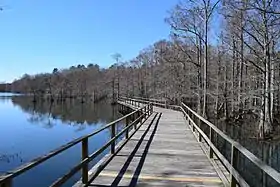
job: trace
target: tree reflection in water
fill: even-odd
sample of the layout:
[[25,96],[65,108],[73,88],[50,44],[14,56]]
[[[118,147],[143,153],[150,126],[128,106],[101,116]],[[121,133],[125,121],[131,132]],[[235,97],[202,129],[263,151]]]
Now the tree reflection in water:
[[82,103],[79,101],[72,99],[67,100],[63,102],[53,102],[53,103],[45,101],[32,102],[32,97],[24,97],[16,96],[12,98],[13,104],[20,107],[22,111],[29,114],[28,121],[33,124],[41,125],[45,128],[53,128],[56,124],[56,120],[60,120],[64,124],[75,126],[78,126],[77,131],[84,129],[86,125],[93,125],[99,123],[107,123],[114,120],[121,115],[117,112],[117,108],[111,106],[109,101],[105,100],[95,103],[92,102]]

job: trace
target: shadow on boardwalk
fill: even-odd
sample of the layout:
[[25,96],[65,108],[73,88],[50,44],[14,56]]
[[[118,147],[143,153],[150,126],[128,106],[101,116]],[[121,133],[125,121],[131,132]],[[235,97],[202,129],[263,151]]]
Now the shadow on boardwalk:
[[[119,184],[122,179],[126,173],[127,170],[134,157],[139,157],[141,158],[136,168],[135,172],[132,177],[131,180],[130,184],[127,186],[132,187],[133,187],[137,185],[138,177],[139,177],[146,158],[150,146],[152,142],[159,123],[160,117],[162,115],[160,112],[160,114],[156,114],[155,118],[154,118],[139,140],[135,140],[138,142],[133,150],[130,155],[126,155],[118,154],[114,157],[119,157],[128,156],[128,157],[122,168],[120,170],[116,177],[113,181],[111,185],[102,185],[92,184],[88,186],[101,186],[99,187],[106,186],[119,186]],[[140,147],[143,141],[146,141],[147,143],[142,154],[143,155],[136,155],[136,154]],[[148,140],[144,140],[144,139],[149,131],[150,131],[152,125],[155,120],[156,120],[155,124],[152,130],[152,134],[150,136]],[[157,116],[158,115],[158,118],[156,118]]]
[[[149,186],[204,187],[224,186],[214,168],[201,148],[200,144],[195,138],[185,121],[183,116],[180,112],[156,108],[155,113],[147,119],[139,129],[105,167],[94,179],[88,186],[105,187],[111,186],[128,187],[140,186],[141,187]],[[89,173],[90,176],[94,176],[97,166],[95,166]]]

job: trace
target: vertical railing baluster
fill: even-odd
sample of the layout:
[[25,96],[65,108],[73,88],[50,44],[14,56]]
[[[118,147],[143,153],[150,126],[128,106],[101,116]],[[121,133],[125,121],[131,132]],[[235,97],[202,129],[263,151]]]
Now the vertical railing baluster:
[[[88,137],[87,137],[83,139],[82,142],[82,160],[83,160],[88,158]],[[85,184],[88,182],[88,163],[86,163],[82,168],[82,183]]]
[[[115,133],[116,129],[116,124],[114,124],[116,123],[112,124],[111,129],[111,138],[112,140],[115,136],[116,132]],[[112,142],[111,145],[111,154],[114,154],[115,152],[115,142],[116,140]]]

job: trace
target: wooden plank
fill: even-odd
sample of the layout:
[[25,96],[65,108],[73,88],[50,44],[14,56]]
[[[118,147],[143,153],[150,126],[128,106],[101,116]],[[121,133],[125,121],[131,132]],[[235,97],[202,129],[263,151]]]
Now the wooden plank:
[[[219,186],[224,186],[215,169],[201,148],[201,144],[197,142],[185,120],[182,113],[168,109],[165,109],[154,107],[154,111],[162,114],[160,118],[151,123],[150,117],[120,151],[111,161],[90,185],[91,186],[105,185],[114,186],[144,186],[202,186],[206,187]],[[94,168],[98,168],[98,164],[88,173],[90,174],[95,172]]]

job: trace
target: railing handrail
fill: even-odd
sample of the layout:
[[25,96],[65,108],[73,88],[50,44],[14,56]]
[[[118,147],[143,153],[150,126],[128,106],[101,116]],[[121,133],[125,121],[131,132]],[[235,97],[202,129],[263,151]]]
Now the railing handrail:
[[150,98],[136,97],[133,98],[138,99],[140,99],[148,101],[152,101],[164,103],[166,102],[166,100],[162,100],[158,99]]
[[84,159],[77,165],[65,175],[53,183],[50,187],[56,187],[61,185],[65,182],[72,176],[80,170],[83,166],[84,165],[88,163],[93,160],[93,159],[107,148],[114,142],[129,129],[139,120],[140,120],[141,117],[145,116],[147,112],[146,112],[136,119],[123,129],[116,135],[112,138],[104,145],[86,158]]
[[[223,155],[216,147],[203,131],[200,127],[198,127],[192,119],[186,112],[183,107],[184,107],[190,112],[194,115],[200,120],[210,127],[210,131],[213,130],[220,136],[225,140],[232,145],[232,150],[236,149],[261,170],[264,172],[274,180],[278,183],[280,184],[280,173],[270,166],[265,163],[244,147],[239,143],[231,138],[223,132],[217,127],[213,124],[198,114],[185,104],[186,103],[181,102],[182,106],[174,105],[165,105],[165,107],[174,108],[180,108],[184,115],[188,116],[188,118],[195,127],[199,133],[210,147],[215,153],[221,162],[225,165],[227,169],[235,178],[236,181],[240,183],[246,185],[248,185],[246,181],[243,178],[233,166]],[[143,102],[143,100],[137,99],[133,99],[134,101]],[[163,104],[159,103],[155,103],[160,106]],[[149,102],[152,103],[154,102]]]
[[[273,168],[266,164],[252,153],[247,149],[244,147],[239,143],[228,136],[213,124],[195,112],[182,102],[182,105],[186,108],[193,114],[197,117],[207,125],[211,128],[224,139],[228,142],[233,146],[248,159],[253,163],[260,169],[266,173],[266,174],[272,178],[277,182],[280,183],[280,173],[278,172]],[[206,134],[202,131],[202,133]]]
[[[106,129],[107,129],[121,121],[122,121],[135,114],[135,113],[142,112],[147,109],[148,110],[150,110],[151,105],[146,105],[116,120],[109,123],[103,127],[87,135],[85,135],[79,138],[77,138],[61,146],[60,147],[49,152],[43,156],[36,158],[29,162],[13,170],[0,175],[0,187],[2,183],[4,184],[9,181],[25,172],[50,159],[62,152],[74,146],[79,143],[83,142],[83,140],[87,139],[97,134]],[[140,118],[144,116],[142,115],[146,115],[146,112],[139,117]]]
[[156,102],[155,100],[150,100],[146,99],[148,100],[140,99],[130,98],[122,96],[120,96],[121,99],[133,101],[137,102],[139,101],[143,103],[148,104],[150,103],[156,106],[166,107],[167,106],[165,102],[164,103],[160,102]]

